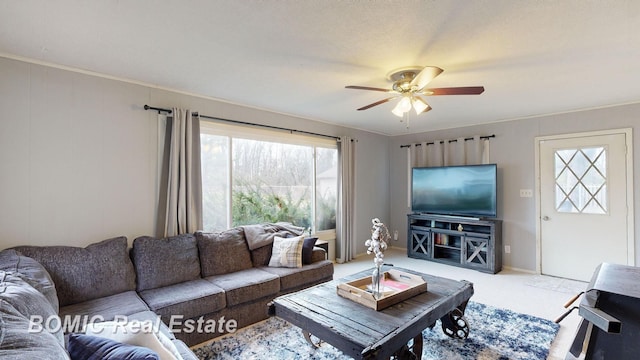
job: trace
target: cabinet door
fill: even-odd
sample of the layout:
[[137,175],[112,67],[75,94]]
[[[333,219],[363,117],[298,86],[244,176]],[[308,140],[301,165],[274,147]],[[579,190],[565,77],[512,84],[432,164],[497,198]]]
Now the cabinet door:
[[412,230],[410,244],[411,254],[417,257],[428,259],[432,258],[431,257],[431,231],[416,230]]
[[482,236],[466,235],[463,240],[464,244],[463,249],[464,252],[463,257],[465,265],[487,269],[491,267],[489,243],[491,238]]

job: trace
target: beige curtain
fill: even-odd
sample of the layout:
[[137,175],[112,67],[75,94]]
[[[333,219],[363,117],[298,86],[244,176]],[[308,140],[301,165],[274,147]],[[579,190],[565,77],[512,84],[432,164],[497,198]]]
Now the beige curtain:
[[337,251],[338,249],[337,260],[338,263],[348,262],[354,258],[354,234],[355,212],[355,147],[356,141],[346,136],[342,136],[338,144],[339,165],[338,212],[338,220],[336,225]]
[[173,108],[172,113],[166,120],[166,129],[162,146],[162,164],[159,199],[158,204],[158,217],[157,236],[164,237],[194,232],[202,229],[202,189],[200,147],[200,130],[198,114],[185,109]]
[[448,142],[449,154],[450,156],[446,164],[451,166],[460,165],[474,164],[475,162],[471,157],[472,162],[467,162],[467,153],[466,148],[470,148],[472,149],[475,147],[467,146],[464,136],[455,140],[457,141],[452,141]]

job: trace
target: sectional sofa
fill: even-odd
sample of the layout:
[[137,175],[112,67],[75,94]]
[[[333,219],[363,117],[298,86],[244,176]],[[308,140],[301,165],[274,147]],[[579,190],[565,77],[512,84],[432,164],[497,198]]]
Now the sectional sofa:
[[[313,240],[301,237],[301,229],[286,223],[243,226],[216,233],[199,232],[160,239],[145,236],[136,238],[129,249],[126,237],[111,238],[82,248],[66,246],[20,246],[0,252],[0,314],[3,325],[0,336],[0,351],[17,358],[26,353],[34,355],[46,354],[45,358],[68,358],[64,334],[81,330],[73,319],[95,319],[107,321],[122,319],[130,321],[146,320],[159,323],[163,336],[169,339],[184,359],[196,359],[188,347],[268,318],[268,303],[277,296],[331,280],[333,276],[333,263],[327,259],[324,250],[313,246]],[[31,315],[46,317],[58,314],[62,330],[36,333],[25,331]],[[280,245],[274,250],[274,241],[283,242],[299,244],[294,250],[294,265],[273,263],[285,258]],[[29,303],[38,305],[24,307],[26,296]]]

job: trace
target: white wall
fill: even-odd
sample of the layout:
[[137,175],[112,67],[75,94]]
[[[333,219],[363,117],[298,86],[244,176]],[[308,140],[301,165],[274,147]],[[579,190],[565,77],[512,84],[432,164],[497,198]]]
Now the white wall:
[[211,116],[298,129],[335,136],[348,135],[358,140],[356,151],[357,155],[356,176],[360,183],[356,195],[356,233],[357,253],[365,252],[364,242],[370,235],[370,219],[374,217],[389,218],[388,138],[380,135],[230,104],[140,85],[8,59],[0,58],[0,186],[0,249],[20,244],[81,246],[110,237],[123,235],[132,240],[139,235],[153,235],[155,230],[157,183],[157,116],[155,112],[142,110],[144,104],[166,108],[175,106],[189,108]]
[[[398,229],[401,235],[400,240],[393,246],[406,246],[407,194],[406,149],[401,149],[399,145],[439,139],[452,139],[477,135],[497,135],[491,142],[490,161],[498,164],[499,197],[498,202],[498,218],[503,219],[503,244],[511,246],[511,254],[503,254],[504,265],[519,269],[536,271],[536,221],[535,198],[520,198],[519,189],[535,189],[534,137],[539,136],[631,127],[634,131],[634,169],[640,169],[640,104],[635,104],[608,108],[485,125],[392,137],[389,144],[390,154],[390,212],[392,216],[389,229]],[[635,203],[635,224],[640,224],[640,204],[638,192],[640,181],[639,176],[634,176]],[[636,263],[640,265],[640,227],[636,226]]]

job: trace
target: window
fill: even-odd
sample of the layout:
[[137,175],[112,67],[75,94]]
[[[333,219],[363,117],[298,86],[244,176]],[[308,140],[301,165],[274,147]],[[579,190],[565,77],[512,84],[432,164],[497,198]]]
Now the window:
[[218,231],[241,225],[268,222],[286,221],[316,231],[335,230],[337,201],[337,148],[335,140],[331,140],[221,124],[202,121],[201,126],[201,139],[203,190],[203,222],[205,231]]
[[555,189],[556,199],[556,210],[560,212],[573,213],[606,214],[608,207],[606,164],[607,154],[605,147],[590,147],[588,148],[556,150],[555,155],[555,173],[556,185]]

